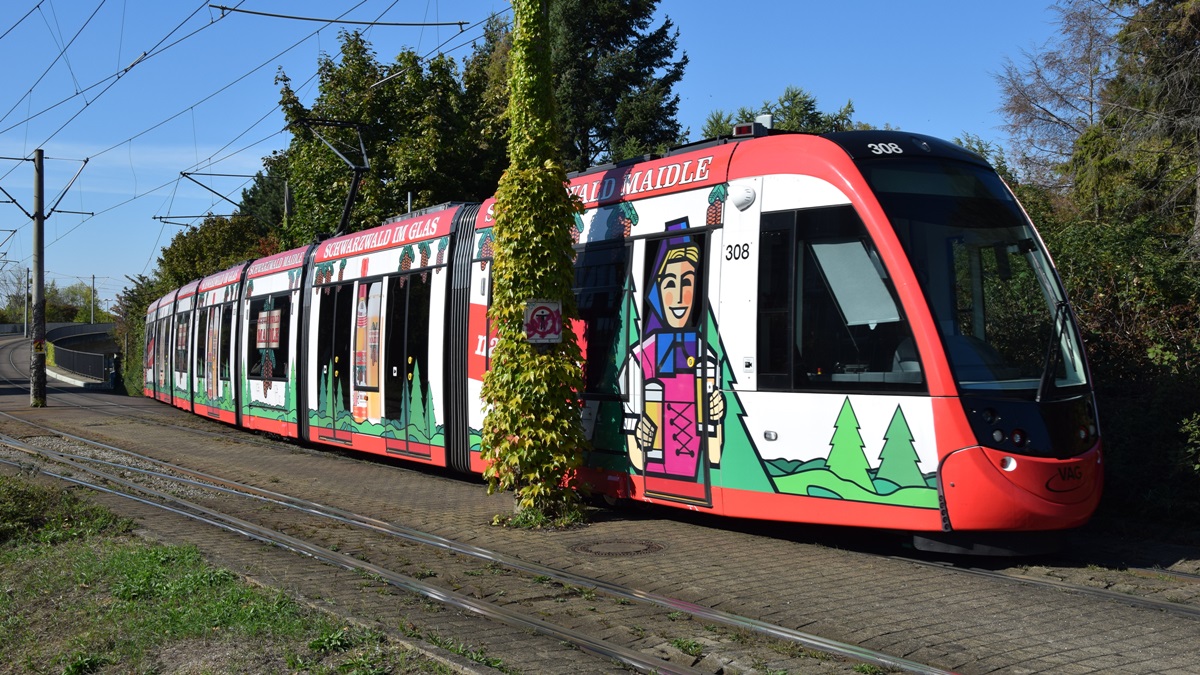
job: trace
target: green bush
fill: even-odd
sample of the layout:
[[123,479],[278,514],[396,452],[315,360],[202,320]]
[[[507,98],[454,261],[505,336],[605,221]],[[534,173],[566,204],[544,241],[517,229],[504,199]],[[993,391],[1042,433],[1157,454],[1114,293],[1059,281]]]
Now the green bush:
[[1149,215],[1128,224],[1099,223],[1077,220],[1043,230],[1081,323],[1095,385],[1106,454],[1106,495],[1103,509],[1115,513],[1163,517],[1200,523],[1200,398],[1196,389],[1200,378],[1200,279],[1182,236],[1171,234],[1170,226]]

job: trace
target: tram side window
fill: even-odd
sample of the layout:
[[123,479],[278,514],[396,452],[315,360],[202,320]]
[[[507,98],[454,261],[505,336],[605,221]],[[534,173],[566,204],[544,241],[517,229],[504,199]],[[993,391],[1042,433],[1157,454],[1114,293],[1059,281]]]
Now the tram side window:
[[576,261],[574,290],[580,315],[584,325],[582,339],[585,344],[585,393],[603,397],[618,397],[620,393],[617,357],[618,338],[627,327],[621,325],[621,309],[630,299],[627,284],[629,249],[625,244],[586,247],[579,250]]
[[186,312],[177,314],[175,330],[175,353],[174,368],[175,372],[182,374],[188,372],[189,363],[188,360],[188,328],[190,317],[190,312]]
[[281,295],[255,299],[251,301],[247,351],[248,377],[255,379],[286,380],[288,375],[289,361],[289,320],[290,298],[286,293]]
[[759,273],[757,357],[760,390],[922,390],[924,381],[909,325],[902,312],[889,279],[859,217],[849,205],[763,214],[762,218]]
[[221,307],[219,343],[219,377],[223,380],[230,380],[230,366],[233,312],[233,304],[227,304]]
[[193,373],[202,378],[206,376],[205,364],[207,355],[209,330],[208,323],[208,317],[211,311],[209,308],[201,308],[196,310],[197,314],[196,326],[197,324],[196,336],[197,336],[193,358]]
[[160,386],[165,386],[167,382],[168,373],[170,369],[169,361],[172,347],[169,343],[170,331],[171,324],[169,317],[161,319],[157,322],[157,344],[158,382]]

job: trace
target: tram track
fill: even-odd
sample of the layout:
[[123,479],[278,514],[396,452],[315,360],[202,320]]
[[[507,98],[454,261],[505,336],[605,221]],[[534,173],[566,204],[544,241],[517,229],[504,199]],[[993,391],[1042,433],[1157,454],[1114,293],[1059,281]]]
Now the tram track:
[[[34,446],[8,437],[0,437],[0,441],[9,446],[37,454],[51,461],[65,465],[93,477],[91,481],[77,476],[43,470],[46,475],[81,486],[130,499],[274,546],[282,548],[345,569],[369,574],[403,590],[418,594],[448,606],[571,643],[600,657],[614,660],[640,672],[652,672],[688,674],[702,672],[679,664],[675,664],[568,629],[523,613],[516,612],[451,591],[352,556],[202,505],[109,473],[91,468],[62,454],[38,449]],[[116,485],[123,489],[108,487],[104,484]],[[199,481],[188,481],[193,485],[200,485]],[[166,474],[156,473],[162,479]]]
[[[590,589],[627,601],[651,603],[671,612],[686,612],[699,620],[719,622],[736,629],[751,630],[773,638],[794,642],[805,647],[909,672],[943,672],[936,669],[923,670],[921,665],[757,620],[711,609],[678,599],[638,590],[520,560],[503,554],[323,504],[241,483],[152,458],[40,424],[33,424],[39,431],[129,457],[130,461],[160,467],[154,470],[92,458],[119,470],[130,471],[236,495],[249,495],[258,500],[301,511],[329,520],[502,566],[533,577],[548,578],[565,586]],[[1130,593],[1094,587],[1023,573],[966,566],[959,563],[892,556],[894,560],[965,574],[1086,595],[1107,601],[1199,620],[1200,606],[1141,597]],[[1200,575],[1147,568],[1125,568],[1125,572],[1154,577],[1170,577],[1185,583],[1200,583]],[[12,445],[21,441],[0,436],[0,441]],[[437,597],[416,589],[400,586],[431,598]],[[32,424],[5,413],[0,414],[10,419]]]
[[[735,631],[753,631],[766,637],[894,671],[921,673],[947,673],[942,669],[743,616],[704,607],[689,602],[519,560],[511,556],[384,521],[185,468],[37,424],[38,429],[79,444],[127,457],[125,462],[45,449],[33,444],[0,434],[0,443],[93,476],[96,480],[67,477],[71,482],[128,496],[127,489],[149,495],[151,499],[129,497],[211,525],[338,566],[375,576],[396,587],[451,607],[574,644],[579,648],[644,672],[702,672],[590,636],[490,601],[478,599],[438,584],[430,583],[331,548],[174,495],[164,489],[149,487],[118,474],[135,473],[152,479],[183,484],[190,489],[208,490],[253,499],[411,543],[486,562],[494,575],[498,565],[545,585],[548,579],[585,597],[598,593],[614,598],[619,606],[650,605],[666,611],[671,618],[685,613],[698,622],[719,623]],[[118,491],[103,487],[104,481],[126,489]]]
[[[1062,591],[1098,598],[1106,601],[1169,614],[1200,621],[1200,605],[1187,602],[1161,600],[1136,594],[1132,592],[1081,584],[1053,578],[1050,571],[1039,574],[981,568],[955,562],[935,561],[898,556],[894,559],[912,564],[926,566],[979,577],[1018,583],[1023,585]],[[1160,576],[1171,577],[1194,588],[1193,596],[1200,601],[1200,575],[1159,571]],[[1125,568],[1123,572],[1149,576],[1156,574],[1154,570],[1147,568]]]
[[[567,608],[579,605],[577,599],[586,594],[599,594],[609,601],[635,614],[635,618],[617,619],[612,620],[639,632],[644,631],[648,635],[656,635],[656,630],[649,617],[656,614],[661,622],[665,616],[687,615],[687,619],[664,619],[677,624],[683,621],[689,622],[693,627],[697,624],[715,625],[719,621],[705,617],[698,612],[688,612],[693,607],[704,610],[704,605],[721,606],[721,597],[727,595],[722,592],[713,593],[707,589],[685,596],[697,602],[693,604],[672,598],[669,594],[662,595],[669,603],[659,604],[645,602],[642,595],[654,595],[636,592],[630,598],[618,594],[623,587],[616,583],[617,591],[609,590],[603,582],[584,575],[574,575],[563,573],[549,566],[529,565],[520,568],[516,565],[506,565],[507,557],[481,549],[484,553],[479,555],[438,545],[438,537],[434,534],[432,543],[422,543],[422,547],[435,551],[429,558],[419,558],[407,552],[391,555],[391,561],[405,556],[410,559],[408,564],[395,565],[388,562],[390,555],[379,552],[383,546],[373,542],[379,541],[356,533],[360,531],[388,539],[404,539],[397,535],[374,530],[370,527],[371,521],[379,519],[360,518],[365,524],[332,520],[324,515],[309,514],[305,517],[326,521],[325,525],[300,523],[296,518],[276,516],[276,509],[296,509],[279,505],[258,500],[264,506],[239,508],[236,516],[259,522],[261,526],[280,531],[287,535],[361,562],[366,562],[386,569],[406,571],[409,578],[424,577],[434,571],[436,575],[421,581],[445,592],[462,592],[476,600],[495,594],[495,591],[489,591],[482,582],[498,579],[506,581],[509,585],[507,598],[514,604],[536,604],[535,618],[542,617],[541,613],[549,608]],[[1180,615],[1173,611],[1174,605],[1187,603],[1166,603],[1158,608],[1151,603],[1129,603],[1130,595],[1122,592],[1096,593],[1072,593],[1078,585],[1064,582],[1057,587],[1053,584],[1031,585],[1028,580],[1022,580],[1019,576],[1036,576],[1043,575],[1054,576],[1059,574],[1056,562],[1043,565],[1047,560],[1039,559],[1031,565],[1023,565],[1017,568],[1018,574],[1009,573],[1006,578],[996,580],[1006,585],[1021,584],[1025,587],[1045,589],[1026,593],[1007,591],[1014,594],[1041,596],[1048,602],[1054,602],[1053,597],[1067,598],[1077,594],[1081,597],[1096,598],[1096,601],[1070,601],[1071,603],[1080,602],[1082,606],[1089,606],[1091,611],[1097,611],[1125,616],[1131,611],[1147,610],[1159,614]],[[157,435],[164,438],[175,438],[170,434],[149,430],[153,428],[176,429],[190,433],[197,432],[210,437],[219,437],[232,444],[259,444],[279,449],[290,448],[284,454],[297,459],[301,453],[296,446],[271,441],[242,433],[224,434],[169,423],[170,418],[179,417],[172,408],[164,408],[167,423],[143,419],[138,415],[121,415],[122,419],[127,419],[131,425],[123,430],[121,426],[104,424],[94,426],[84,421],[88,428],[77,432],[91,435],[95,431],[106,440],[119,445],[127,445],[127,440],[136,438],[140,435]],[[925,583],[919,579],[934,577],[941,573],[928,573],[918,572],[906,574],[892,565],[883,566],[878,563],[890,559],[888,555],[879,555],[879,550],[865,547],[859,548],[851,546],[852,550],[839,552],[836,556],[823,554],[810,556],[805,552],[798,551],[794,553],[813,560],[805,565],[806,574],[816,577],[839,569],[839,565],[877,569],[889,568],[887,574],[899,574],[900,578],[913,583]],[[296,480],[292,474],[274,473],[270,462],[243,463],[234,457],[245,452],[236,449],[236,445],[228,445],[230,451],[220,456],[227,458],[220,463],[208,462],[200,463],[201,467],[207,466],[206,470],[222,473],[226,465],[223,461],[235,461],[238,480],[251,480],[258,486],[245,484],[248,488],[270,493],[262,487],[275,482],[277,474],[283,483],[292,486],[285,491],[312,496],[302,480]],[[317,499],[331,499],[336,502],[351,509],[364,510],[381,515],[386,513],[388,518],[394,522],[409,522],[406,515],[398,515],[406,512],[406,498],[396,500],[393,495],[402,493],[387,493],[385,500],[402,508],[394,509],[389,506],[384,507],[384,502],[373,502],[355,498],[341,502],[342,493],[333,493],[326,490],[318,490],[313,492]],[[11,431],[17,422],[25,423],[27,417],[45,422],[48,418],[35,413],[28,415],[15,410],[18,414],[7,418],[13,423],[8,425],[9,433],[22,438],[24,442],[40,444],[45,437],[59,437],[74,442],[82,442],[86,440],[62,429],[43,424],[40,428],[30,429],[28,434]],[[722,622],[722,637],[733,636],[740,642],[743,635],[749,632],[800,648],[817,650],[820,646],[811,646],[790,636],[772,638],[769,626],[767,630],[757,630],[752,627]],[[1158,579],[1172,575],[1172,571],[1149,568],[1135,568],[1127,567],[1101,571],[1106,574],[1124,574]],[[127,465],[138,463],[133,454],[126,460],[115,461],[109,471],[122,476],[125,472],[134,473]],[[134,441],[131,447],[137,447],[161,457],[176,459],[185,456],[178,453],[160,453],[151,445]],[[968,660],[958,661],[934,657],[936,663],[949,663],[965,672],[980,672],[965,664],[973,662]],[[829,627],[828,622],[812,622],[824,633],[843,637],[849,634],[854,641],[860,639],[852,632],[825,632]],[[97,408],[93,405],[88,405],[87,398],[94,398],[95,394],[84,394],[84,405],[69,404],[85,415]],[[1071,571],[1077,574],[1084,568],[1090,567],[1086,556],[1078,563],[1063,561],[1064,566],[1076,565]],[[394,469],[379,467],[359,471],[364,476],[386,474]],[[1192,585],[1196,579],[1189,579],[1187,572],[1172,577],[1172,583]],[[910,644],[899,647],[895,653],[907,655],[918,654],[924,655],[920,649],[914,649]],[[887,639],[871,641],[871,634],[865,634],[866,642],[873,647],[884,645],[884,650],[888,650]],[[953,574],[962,573],[953,566],[936,564],[931,567]],[[309,457],[322,457],[341,453],[313,452],[305,450],[302,455]],[[772,614],[760,607],[751,610],[756,616],[770,618]],[[799,613],[802,617],[819,616],[820,610],[811,608]],[[298,505],[301,510],[322,506],[312,501],[305,505],[301,499]],[[1100,601],[1107,605],[1139,608],[1136,610],[1124,609],[1112,610],[1103,608]],[[736,597],[748,590],[739,584],[730,591]],[[628,577],[610,574],[604,578],[624,583]],[[811,562],[824,558],[827,564],[833,562],[829,567],[812,566]],[[768,657],[763,660],[764,668],[774,668],[768,649]],[[897,643],[904,645],[903,631],[895,631]],[[946,593],[945,598],[966,598],[962,593]],[[793,626],[809,627],[810,619],[805,618]],[[743,605],[738,602],[731,605],[723,605],[728,609],[742,609]],[[288,527],[272,527],[275,521],[287,521]],[[700,671],[708,667],[708,672],[715,672],[709,663],[699,664]],[[357,567],[362,575],[375,576],[373,572]],[[549,556],[534,555],[529,557],[545,562]],[[143,424],[146,431],[130,431],[134,426]],[[169,472],[171,467],[160,465],[155,471]],[[1194,623],[1195,616],[1182,617],[1185,623]],[[199,500],[208,506],[215,498],[210,497]],[[423,596],[430,603],[441,603],[432,596]],[[460,564],[463,559],[474,560],[473,566]],[[254,518],[245,518],[248,512],[258,511]],[[895,665],[888,664],[879,666],[888,669],[898,669]],[[56,392],[55,404],[65,403]],[[85,419],[72,412],[68,417],[72,419]],[[205,482],[204,475],[194,476],[196,481]],[[524,549],[509,551],[525,556]],[[511,533],[519,540],[528,540],[517,533]],[[709,653],[706,642],[706,655],[718,653],[715,648]],[[809,672],[801,669],[791,669],[792,673]],[[986,578],[985,574],[971,573],[978,578]],[[523,586],[518,589],[516,581],[519,577]],[[914,561],[907,559],[897,559],[906,564]],[[50,419],[50,423],[57,427],[63,426]],[[581,539],[568,537],[566,541],[578,541]],[[257,449],[248,451],[254,455],[260,453]],[[1150,615],[1146,615],[1146,621],[1155,621]],[[681,664],[672,658],[672,662],[679,668]],[[642,649],[646,649],[644,641],[652,639],[648,637],[643,640]],[[272,494],[287,497],[281,491]],[[327,512],[336,513],[336,509],[330,507]],[[430,526],[430,521],[426,518],[424,527]],[[519,558],[512,558],[519,564],[524,562]],[[877,635],[889,635],[890,629]],[[296,459],[289,459],[286,464],[291,465]],[[963,586],[971,585],[975,582],[965,582]],[[688,590],[696,590],[698,586],[691,586]],[[952,605],[943,605],[945,609],[951,609]],[[653,565],[653,558],[645,558]],[[903,588],[903,583],[892,585]],[[363,458],[355,457],[360,464]],[[870,625],[869,617],[863,619]],[[321,465],[330,465],[322,460]],[[441,508],[450,508],[449,503]],[[912,672],[926,672],[918,669]],[[353,512],[345,511],[352,517]],[[72,398],[80,395],[72,393]],[[952,580],[945,584],[955,584]],[[804,593],[795,597],[805,597]],[[266,518],[259,519],[264,513]],[[474,538],[467,541],[479,541]],[[568,569],[577,569],[568,565]],[[1020,603],[1028,607],[1029,603]],[[1132,620],[1140,623],[1141,619]],[[180,440],[185,444],[191,442]],[[342,566],[335,562],[330,564]],[[785,536],[784,541],[791,539]],[[312,460],[304,459],[306,463]],[[767,548],[772,548],[768,543]]]

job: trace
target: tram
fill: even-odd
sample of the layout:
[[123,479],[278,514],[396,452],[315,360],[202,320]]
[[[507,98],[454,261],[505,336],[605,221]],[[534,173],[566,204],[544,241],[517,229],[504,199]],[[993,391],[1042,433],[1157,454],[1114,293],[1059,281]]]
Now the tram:
[[[943,140],[893,130],[784,135],[747,123],[730,137],[685,146],[662,156],[603,166],[571,177],[568,188],[585,206],[575,218],[577,325],[585,358],[582,424],[591,442],[583,477],[594,493],[733,517],[912,532],[917,548],[990,552],[1007,547],[1014,534],[1040,533],[1051,538],[1088,521],[1102,493],[1102,444],[1087,363],[1077,323],[1045,246],[1012,193],[982,158]],[[166,294],[146,312],[145,394],[213,419],[294,439],[468,472],[480,472],[481,386],[496,339],[488,320],[494,199],[478,204],[448,204],[225,270]]]

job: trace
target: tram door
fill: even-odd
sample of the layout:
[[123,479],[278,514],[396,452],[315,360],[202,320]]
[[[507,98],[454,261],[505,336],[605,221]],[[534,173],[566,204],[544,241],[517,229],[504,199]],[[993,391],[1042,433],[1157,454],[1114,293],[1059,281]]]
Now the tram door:
[[704,279],[705,235],[687,233],[687,219],[667,225],[678,232],[665,238],[646,241],[642,281],[643,307],[639,342],[631,351],[631,387],[641,387],[642,410],[637,412],[634,434],[644,464],[645,496],[711,507],[710,446],[719,441],[710,414],[710,399],[717,386],[717,362],[713,350],[705,341],[705,327],[708,314]]
[[170,403],[171,399],[171,384],[169,374],[171,370],[170,361],[172,351],[170,335],[171,320],[169,314],[157,321],[157,352],[156,393],[158,400]]
[[430,386],[429,356],[430,308],[432,273],[428,271],[399,275],[389,279],[386,302],[387,334],[384,358],[385,391],[383,416],[400,429],[395,438],[385,438],[387,452],[429,459],[431,455],[429,442],[436,426],[434,399]]
[[203,414],[211,414],[208,408],[213,398],[213,382],[210,378],[208,363],[214,355],[209,331],[215,332],[216,328],[215,322],[210,324],[211,318],[217,310],[211,307],[198,307],[196,311],[196,327],[192,352],[193,362],[191,369],[193,384],[193,396],[199,398],[199,393],[203,391],[205,395],[201,406],[195,406],[195,398],[192,400],[197,412]]
[[317,333],[317,363],[319,400],[321,408],[317,423],[316,436],[321,440],[350,444],[352,433],[347,429],[339,429],[339,423],[350,415],[350,376],[353,365],[351,349],[354,320],[355,301],[352,283],[325,286],[320,289],[319,329]]
[[171,361],[173,370],[170,386],[173,405],[190,410],[191,402],[189,347],[191,310],[177,313],[173,330],[174,342],[174,348]]
[[198,310],[193,369],[195,399],[204,401],[204,414],[213,417],[220,417],[219,409],[232,413],[236,408],[233,404],[236,396],[230,382],[231,339],[233,304],[227,303]]

